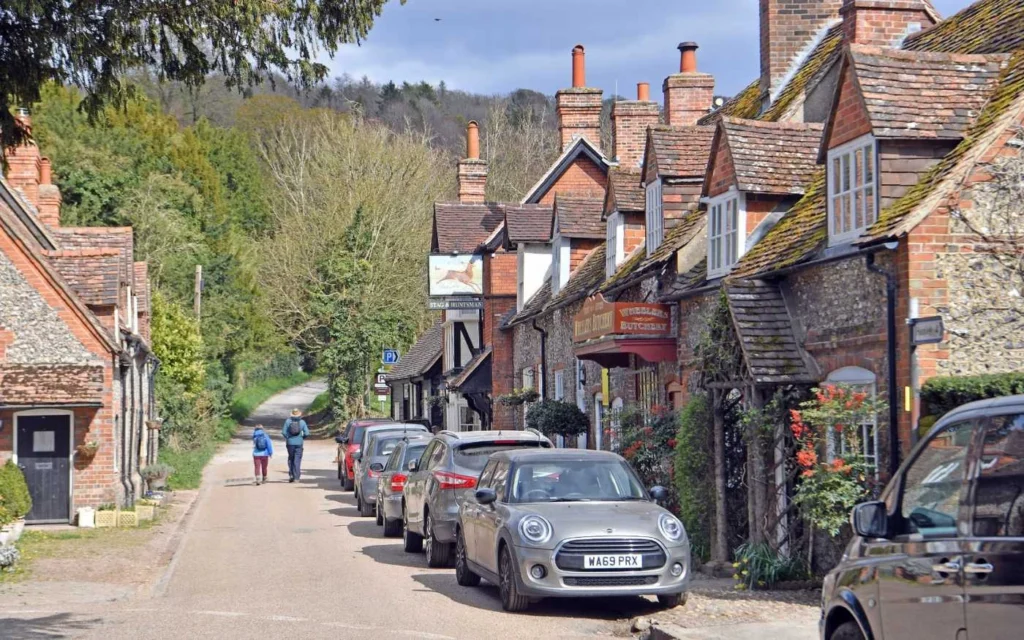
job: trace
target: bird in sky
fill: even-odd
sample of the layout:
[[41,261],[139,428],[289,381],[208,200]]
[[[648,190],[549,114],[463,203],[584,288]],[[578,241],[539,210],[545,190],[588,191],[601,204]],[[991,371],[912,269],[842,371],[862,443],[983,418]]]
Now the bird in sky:
[[439,22],[443,19],[439,18],[434,18],[435,23],[436,22]]

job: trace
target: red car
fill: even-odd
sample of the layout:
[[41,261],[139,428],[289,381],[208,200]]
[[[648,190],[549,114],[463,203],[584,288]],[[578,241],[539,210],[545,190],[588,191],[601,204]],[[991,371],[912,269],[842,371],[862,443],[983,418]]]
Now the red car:
[[351,454],[359,450],[364,430],[367,426],[394,421],[388,418],[363,418],[349,421],[343,431],[339,432],[335,439],[339,446],[337,458],[338,470],[338,477],[344,491],[351,491],[354,487],[354,461]]

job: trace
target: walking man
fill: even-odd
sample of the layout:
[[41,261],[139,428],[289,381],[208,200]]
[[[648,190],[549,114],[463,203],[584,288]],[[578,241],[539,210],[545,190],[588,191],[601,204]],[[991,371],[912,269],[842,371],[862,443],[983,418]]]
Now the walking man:
[[255,472],[255,483],[258,487],[261,483],[261,478],[264,485],[267,481],[268,461],[273,455],[273,446],[270,437],[265,431],[262,425],[257,425],[254,430],[253,435],[253,456]]
[[285,421],[282,431],[282,436],[285,440],[288,457],[289,482],[299,481],[301,474],[301,467],[304,439],[310,435],[307,423],[302,419],[300,410],[296,408],[292,411],[291,416]]

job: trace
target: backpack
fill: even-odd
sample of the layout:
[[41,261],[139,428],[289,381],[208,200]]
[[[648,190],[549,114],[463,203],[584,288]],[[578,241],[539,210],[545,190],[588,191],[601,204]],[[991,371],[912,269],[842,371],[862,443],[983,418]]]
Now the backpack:
[[254,440],[254,444],[258,452],[259,451],[266,451],[268,448],[268,443],[266,434],[262,433],[257,434]]
[[290,421],[288,429],[288,434],[291,436],[298,436],[302,433],[301,425],[301,421],[293,420]]

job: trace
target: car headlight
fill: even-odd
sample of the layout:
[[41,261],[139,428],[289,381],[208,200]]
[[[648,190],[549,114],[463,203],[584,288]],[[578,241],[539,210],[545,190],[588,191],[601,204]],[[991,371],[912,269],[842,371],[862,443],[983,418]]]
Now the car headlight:
[[658,525],[661,533],[667,540],[674,542],[680,541],[685,536],[684,528],[681,522],[673,516],[668,514],[662,514],[659,519]]
[[552,528],[549,522],[541,516],[535,515],[531,515],[522,519],[519,524],[519,531],[522,537],[527,541],[534,544],[541,544],[546,542],[552,537]]

